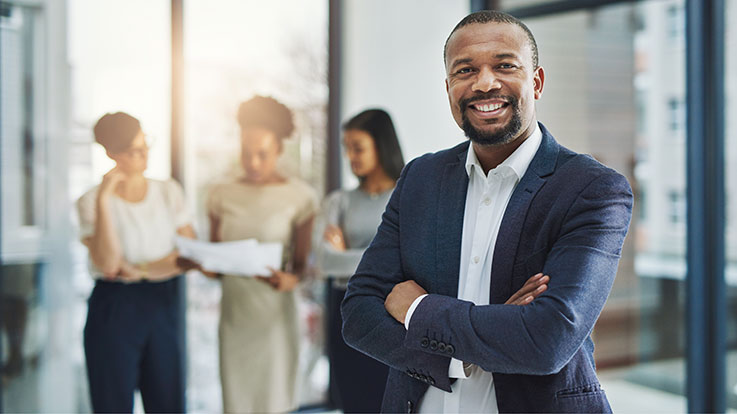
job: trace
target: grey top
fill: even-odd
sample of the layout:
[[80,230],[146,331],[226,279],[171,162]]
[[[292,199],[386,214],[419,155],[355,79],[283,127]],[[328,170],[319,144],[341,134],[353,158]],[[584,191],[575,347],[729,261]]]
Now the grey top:
[[[370,194],[358,189],[348,191],[344,190],[338,190],[328,195],[323,203],[321,211],[316,219],[313,236],[313,243],[315,255],[315,263],[319,272],[324,276],[332,276],[338,278],[342,285],[355,271],[365,250],[371,242],[381,221],[381,217],[392,193],[393,189],[377,194]],[[346,244],[347,251],[339,251],[333,248],[323,237],[326,226],[333,224],[342,230]]]

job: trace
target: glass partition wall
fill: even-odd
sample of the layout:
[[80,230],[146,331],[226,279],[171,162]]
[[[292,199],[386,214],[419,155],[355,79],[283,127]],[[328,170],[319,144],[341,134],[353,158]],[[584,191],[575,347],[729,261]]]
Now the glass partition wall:
[[[540,61],[547,75],[543,99],[538,102],[538,116],[562,144],[578,151],[588,153],[627,176],[635,193],[635,206],[631,228],[624,248],[617,278],[610,297],[593,333],[597,348],[595,354],[600,376],[615,412],[683,412],[687,410],[686,355],[686,232],[687,228],[686,159],[686,2],[682,0],[653,0],[636,2],[598,2],[611,4],[588,8],[574,2],[538,1],[501,1],[502,8],[530,13],[538,17],[523,18],[536,36],[540,50]],[[734,118],[735,74],[735,31],[729,23],[737,21],[735,1],[729,0],[726,4],[725,128],[726,206],[727,364],[727,407],[737,409],[737,338],[735,329],[737,314],[737,241],[734,230],[737,150]]]

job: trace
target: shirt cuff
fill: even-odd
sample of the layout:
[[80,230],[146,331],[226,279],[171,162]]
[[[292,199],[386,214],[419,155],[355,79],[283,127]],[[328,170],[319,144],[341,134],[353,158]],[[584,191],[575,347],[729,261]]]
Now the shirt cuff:
[[412,315],[419,304],[428,294],[423,294],[415,299],[409,308],[406,314],[404,322],[405,327],[408,331],[409,325]]
[[470,376],[472,364],[467,364],[460,360],[452,358],[449,366],[448,376],[451,378],[465,379]]

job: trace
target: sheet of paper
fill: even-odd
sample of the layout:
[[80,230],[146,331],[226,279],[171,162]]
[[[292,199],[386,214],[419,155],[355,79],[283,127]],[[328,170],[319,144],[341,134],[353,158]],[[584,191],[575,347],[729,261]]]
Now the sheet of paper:
[[267,276],[271,274],[268,268],[280,269],[281,265],[283,245],[279,243],[260,243],[255,239],[250,239],[235,241],[214,243],[195,240],[181,237],[176,237],[176,245],[180,256],[190,259],[200,264],[204,270],[225,274],[251,277],[258,275]]

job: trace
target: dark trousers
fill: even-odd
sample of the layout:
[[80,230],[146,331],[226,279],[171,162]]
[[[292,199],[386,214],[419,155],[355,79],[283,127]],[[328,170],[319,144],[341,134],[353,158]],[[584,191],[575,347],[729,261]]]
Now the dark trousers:
[[330,397],[334,404],[346,413],[357,412],[367,412],[376,413],[380,412],[385,387],[388,374],[388,367],[382,363],[348,346],[344,341],[342,335],[342,318],[340,312],[340,305],[346,293],[345,289],[329,287],[328,298],[328,354],[330,362]]
[[84,344],[92,406],[95,412],[133,412],[134,390],[139,389],[146,412],[185,412],[185,374],[183,364],[184,344],[180,338],[180,297],[176,278],[160,283],[143,283],[125,284],[112,282],[98,281],[89,299],[88,315],[84,333]]

